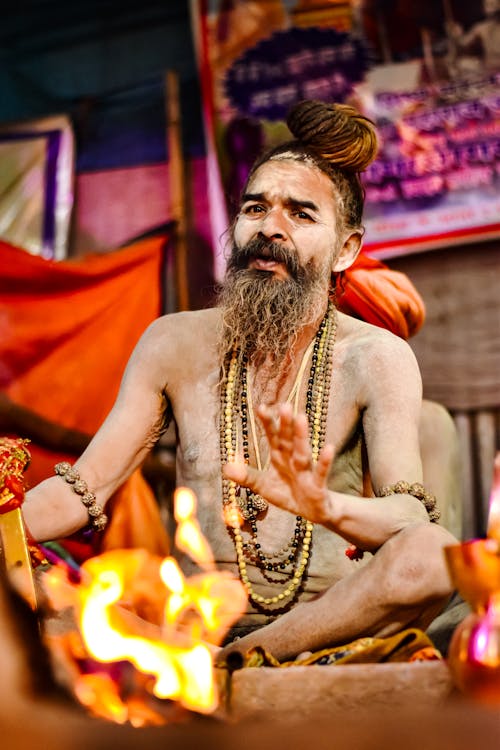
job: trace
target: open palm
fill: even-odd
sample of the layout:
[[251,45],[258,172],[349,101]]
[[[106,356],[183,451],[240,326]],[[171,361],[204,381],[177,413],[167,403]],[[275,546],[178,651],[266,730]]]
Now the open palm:
[[257,493],[276,506],[302,516],[315,523],[323,523],[328,514],[329,497],[326,484],[328,473],[333,456],[333,448],[329,445],[325,446],[319,455],[317,462],[313,463],[311,449],[309,442],[307,418],[303,413],[294,417],[291,405],[285,404],[279,407],[278,420],[274,419],[268,407],[261,406],[258,411],[269,444],[270,456],[269,468],[260,471],[243,463],[229,463],[222,470],[226,477]]

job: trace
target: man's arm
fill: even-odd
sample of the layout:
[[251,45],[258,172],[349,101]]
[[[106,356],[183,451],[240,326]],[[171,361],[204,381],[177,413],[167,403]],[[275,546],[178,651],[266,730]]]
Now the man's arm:
[[[167,404],[164,391],[166,384],[166,349],[173,346],[168,340],[168,323],[166,317],[152,323],[137,345],[128,363],[116,402],[105,421],[75,465],[91,491],[95,492],[98,505],[104,506],[111,495],[142,462],[164,429]],[[23,514],[30,533],[39,541],[67,536],[88,523],[88,513],[79,498],[61,477],[53,477],[42,482],[27,493],[26,502],[23,507]]]
[[[400,338],[383,336],[379,341],[374,341],[372,347],[366,354],[363,385],[360,396],[360,400],[371,482],[376,495],[380,495],[382,489],[403,481],[413,484],[422,482],[422,467],[419,442],[419,427],[422,397],[422,386],[420,373],[412,349]],[[379,546],[396,533],[412,523],[429,521],[427,511],[420,500],[408,494],[391,494],[387,497],[365,498],[351,498],[349,502],[336,504],[341,517],[343,535],[361,548],[372,549]],[[360,515],[356,517],[357,509]]]
[[471,54],[481,54],[483,50],[482,47],[485,30],[485,25],[489,22],[485,21],[480,21],[472,26],[468,31],[464,32],[460,24],[453,22],[446,23],[446,29],[449,36],[458,47],[461,52],[467,52]]
[[[267,472],[261,472],[242,464],[230,464],[224,470],[226,476],[262,495],[278,506],[322,524],[362,549],[377,549],[392,536],[410,524],[427,521],[427,513],[419,500],[410,495],[396,494],[381,498],[361,498],[328,490],[327,480],[333,453],[332,446],[325,446],[315,466],[312,462],[305,415],[294,417],[290,405],[282,405],[277,421],[267,408],[258,410],[270,444],[271,464]],[[364,375],[359,394],[372,483],[377,490],[401,480],[412,483],[422,481],[422,472],[418,441],[418,424],[421,400],[421,380],[414,356],[407,344],[396,337],[375,340],[375,345],[364,353]]]

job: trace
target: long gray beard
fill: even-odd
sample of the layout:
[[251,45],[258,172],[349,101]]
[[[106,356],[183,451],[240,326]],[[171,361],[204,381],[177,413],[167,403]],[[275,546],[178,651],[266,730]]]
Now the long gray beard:
[[300,269],[295,278],[277,279],[270,272],[253,269],[241,269],[229,266],[219,297],[219,305],[222,309],[221,355],[223,356],[237,348],[248,356],[249,362],[257,366],[269,357],[278,367],[283,361],[286,354],[292,351],[299,332],[304,326],[315,323],[324,311],[327,295],[325,284],[325,271],[310,263]]

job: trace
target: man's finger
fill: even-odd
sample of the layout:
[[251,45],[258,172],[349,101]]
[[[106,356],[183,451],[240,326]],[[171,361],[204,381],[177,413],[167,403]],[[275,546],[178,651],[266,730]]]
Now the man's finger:
[[278,414],[278,422],[277,426],[276,437],[279,441],[279,444],[283,443],[287,448],[293,444],[294,430],[294,419],[292,407],[290,404],[285,404],[280,406]]
[[260,404],[257,409],[257,413],[259,417],[263,422],[268,423],[273,420],[273,412],[270,407],[265,404]]
[[308,454],[304,453],[298,454],[294,454],[293,461],[294,468],[300,471],[308,471],[312,469],[312,462],[310,452]]
[[332,444],[326,444],[321,451],[318,457],[315,469],[317,478],[321,483],[325,482],[332,462],[334,453],[334,449]]
[[309,432],[307,419],[304,414],[299,414],[294,419],[293,448],[294,459],[304,463],[306,460],[309,464],[311,461],[311,448],[309,440]]
[[303,413],[299,413],[294,417],[293,422],[294,436],[299,439],[309,441],[308,432],[309,430],[307,416]]
[[262,405],[258,407],[257,412],[259,418],[266,434],[267,439],[271,443],[273,439],[277,433],[277,424],[272,412],[266,405]]
[[238,484],[257,492],[259,491],[258,485],[261,476],[261,472],[254,468],[240,462],[231,462],[222,467],[222,472],[224,477],[234,481]]

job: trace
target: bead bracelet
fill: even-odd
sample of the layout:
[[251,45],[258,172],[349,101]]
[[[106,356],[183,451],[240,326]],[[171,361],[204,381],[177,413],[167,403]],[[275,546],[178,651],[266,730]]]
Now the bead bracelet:
[[[376,493],[376,497],[385,497],[397,494],[407,494],[412,496],[419,500],[424,506],[427,512],[430,522],[435,523],[439,521],[441,515],[440,511],[437,507],[437,501],[435,496],[426,490],[424,486],[420,483],[411,483],[401,480],[392,485],[388,485],[383,487]],[[350,545],[345,551],[345,555],[352,560],[359,560],[363,558],[365,552],[354,545]]]
[[439,519],[441,514],[437,506],[437,502],[435,496],[426,490],[424,486],[420,483],[411,483],[401,480],[394,484],[382,487],[377,494],[378,497],[383,497],[395,494],[407,494],[412,496],[419,500],[424,506],[428,514],[430,521],[436,523]]
[[108,519],[102,508],[96,501],[96,495],[88,489],[87,483],[81,478],[77,469],[73,467],[67,462],[59,462],[54,468],[56,475],[60,476],[71,486],[73,490],[79,497],[81,501],[86,508],[89,516],[89,523],[92,528],[97,531],[103,531],[106,526]]

